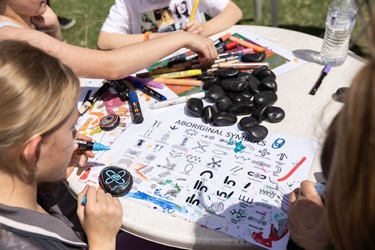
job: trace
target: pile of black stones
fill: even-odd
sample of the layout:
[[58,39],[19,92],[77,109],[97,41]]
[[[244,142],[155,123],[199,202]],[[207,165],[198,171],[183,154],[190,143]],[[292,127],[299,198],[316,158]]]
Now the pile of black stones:
[[252,70],[252,73],[247,73],[235,68],[229,68],[217,70],[214,74],[202,74],[197,79],[204,82],[202,89],[206,91],[206,101],[213,104],[205,106],[201,98],[190,98],[186,105],[188,112],[195,116],[201,117],[204,123],[209,123],[215,126],[230,126],[237,123],[239,115],[241,118],[238,124],[238,128],[246,133],[253,141],[258,142],[264,140],[268,134],[268,129],[260,123],[264,121],[275,123],[282,121],[285,116],[285,111],[281,108],[274,105],[278,99],[277,90],[276,75],[266,66]]

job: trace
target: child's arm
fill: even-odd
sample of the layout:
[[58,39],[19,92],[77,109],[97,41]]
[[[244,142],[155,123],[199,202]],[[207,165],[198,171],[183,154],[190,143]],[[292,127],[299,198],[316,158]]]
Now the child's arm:
[[[103,189],[96,190],[95,187],[90,187],[86,186],[84,190],[77,195],[77,214],[87,237],[90,250],[103,249],[116,249],[116,236],[121,226],[123,211],[122,206],[118,198],[113,197],[108,193],[104,193]],[[86,204],[82,206],[81,200],[86,193]]]
[[32,23],[39,28],[41,28],[43,32],[61,41],[62,40],[62,36],[60,27],[57,16],[53,10],[48,6],[46,11],[43,15],[39,16],[32,17],[31,20]]
[[191,33],[200,34],[204,36],[209,36],[215,34],[224,30],[232,26],[242,19],[242,12],[240,8],[236,4],[231,1],[229,1],[227,5],[222,12],[205,23],[201,23],[195,20],[188,22],[183,28],[183,30]]

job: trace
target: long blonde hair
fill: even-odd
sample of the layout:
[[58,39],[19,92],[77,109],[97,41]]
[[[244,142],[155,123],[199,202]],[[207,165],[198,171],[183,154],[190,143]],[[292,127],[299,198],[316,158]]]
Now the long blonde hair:
[[57,59],[49,55],[43,51],[24,42],[12,40],[4,40],[0,42],[0,170],[17,177],[26,182],[31,182],[34,176],[34,166],[28,166],[24,158],[22,153],[27,143],[37,135],[43,136],[58,126],[70,113],[77,104],[77,100],[79,92],[79,81],[71,69],[62,63]]
[[344,107],[337,116],[335,134],[335,142],[329,176],[328,183],[329,197],[327,201],[327,208],[330,227],[335,246],[339,249],[375,249],[375,241],[372,236],[375,231],[375,61],[371,60],[357,75],[351,86],[350,90],[346,98]]

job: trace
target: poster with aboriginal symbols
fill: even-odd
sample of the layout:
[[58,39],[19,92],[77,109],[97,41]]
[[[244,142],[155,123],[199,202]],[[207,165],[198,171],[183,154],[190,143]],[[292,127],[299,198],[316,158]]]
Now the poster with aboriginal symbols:
[[111,146],[111,150],[103,153],[82,173],[80,181],[94,185],[98,185],[98,176],[103,166],[118,166],[129,171],[133,177],[133,185],[131,191],[121,199],[132,199],[153,209],[157,209],[172,216],[178,216],[197,223],[205,227],[221,231],[267,249],[285,249],[289,238],[289,226],[287,212],[289,201],[288,194],[299,185],[301,181],[307,179],[317,147],[317,142],[282,134],[270,132],[264,141],[254,142],[235,126],[221,127],[203,123],[200,118],[184,115],[184,105],[175,105],[167,109],[151,110],[146,106],[147,118],[142,124],[129,126]]

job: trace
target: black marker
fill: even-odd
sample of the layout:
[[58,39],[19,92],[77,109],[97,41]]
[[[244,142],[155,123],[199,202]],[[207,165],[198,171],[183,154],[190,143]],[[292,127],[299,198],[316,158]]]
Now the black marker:
[[329,72],[332,66],[329,64],[327,64],[323,69],[317,81],[314,85],[310,92],[308,93],[311,95],[315,95],[315,94],[319,88],[322,83],[322,82],[325,77]]
[[136,92],[134,90],[130,90],[129,93],[129,103],[132,113],[133,122],[137,124],[140,123],[142,123],[144,119],[142,113],[141,109]]
[[125,81],[121,80],[112,80],[110,81],[109,81],[111,86],[115,89],[119,96],[120,100],[125,102],[126,101],[129,99],[128,95],[129,91],[129,87],[127,85]]
[[81,106],[78,110],[80,114],[81,115],[82,115],[98,100],[110,86],[109,82],[107,81],[105,81],[103,85],[95,92],[93,96],[89,97]]
[[133,78],[131,81],[134,86],[144,92],[148,95],[154,98],[159,101],[163,101],[168,99],[167,98],[161,94],[148,87],[136,79]]

